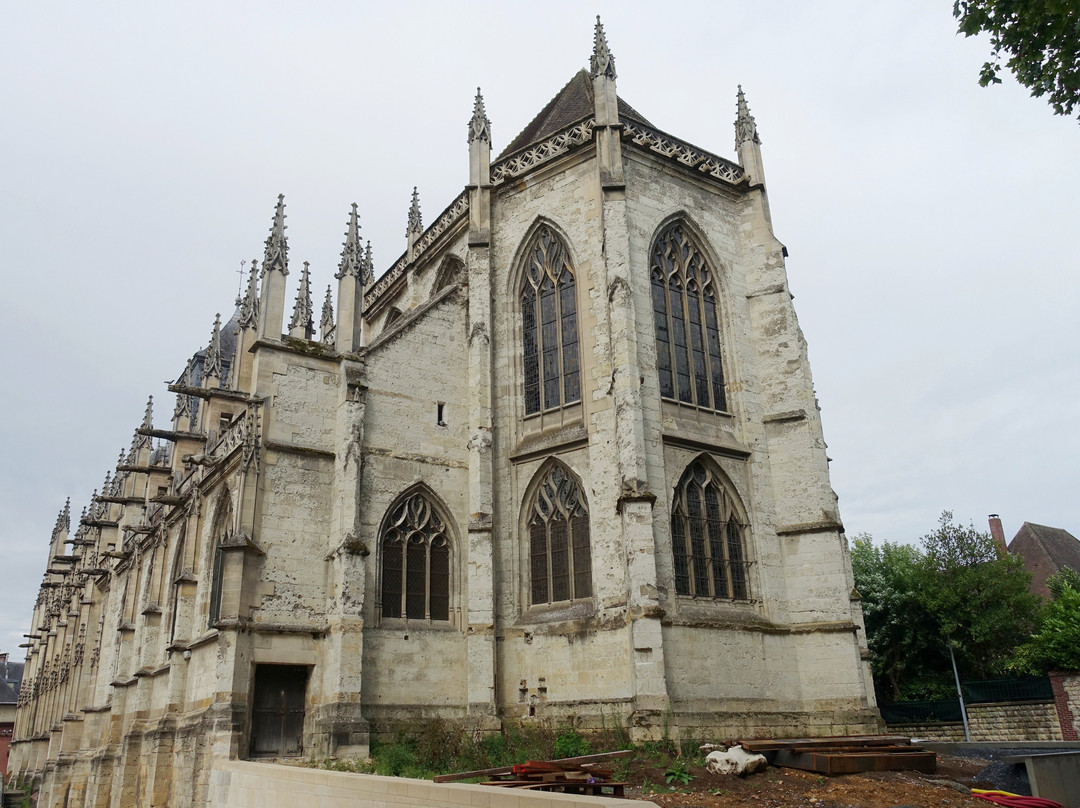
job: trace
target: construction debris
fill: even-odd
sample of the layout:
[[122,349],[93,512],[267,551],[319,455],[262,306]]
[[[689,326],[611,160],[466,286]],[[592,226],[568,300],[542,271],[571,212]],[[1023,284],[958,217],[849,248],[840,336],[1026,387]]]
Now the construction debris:
[[735,745],[726,751],[718,750],[709,752],[706,758],[706,766],[709,771],[715,774],[733,774],[739,776],[746,776],[764,770],[768,765],[766,757],[761,754],[747,752],[740,745]]
[[528,761],[522,764],[436,776],[433,782],[451,782],[483,777],[488,779],[480,784],[508,788],[517,788],[596,796],[624,797],[625,783],[614,781],[612,769],[602,766],[601,762],[634,755],[633,749],[557,760],[539,761]]
[[911,739],[903,736],[876,735],[872,736],[848,736],[808,739],[762,739],[740,740],[739,744],[748,751],[763,754],[771,765],[793,768],[828,775],[846,774],[869,771],[913,770],[930,773],[936,772],[936,753],[911,744]]

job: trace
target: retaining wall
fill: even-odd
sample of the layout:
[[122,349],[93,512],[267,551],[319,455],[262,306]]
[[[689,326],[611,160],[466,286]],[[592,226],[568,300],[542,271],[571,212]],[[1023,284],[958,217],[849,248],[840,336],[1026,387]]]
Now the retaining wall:
[[389,808],[393,806],[421,806],[425,808],[462,808],[467,805],[482,808],[646,808],[657,808],[656,803],[603,797],[586,797],[459,783],[436,784],[431,781],[338,772],[295,766],[245,761],[223,761],[215,761],[210,778],[208,805],[212,808],[293,808],[304,805],[317,805],[321,808]]

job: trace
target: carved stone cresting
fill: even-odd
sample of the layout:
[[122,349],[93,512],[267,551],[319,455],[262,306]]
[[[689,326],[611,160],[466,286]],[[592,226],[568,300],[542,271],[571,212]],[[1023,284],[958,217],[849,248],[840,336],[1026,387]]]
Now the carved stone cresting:
[[514,153],[496,163],[491,169],[492,185],[499,185],[507,180],[520,175],[576,147],[592,140],[595,121],[590,119],[569,127],[534,145]]
[[[413,261],[420,256],[444,233],[456,224],[467,214],[468,208],[467,192],[462,192],[430,227],[417,240],[413,250]],[[409,265],[408,253],[400,257],[395,263],[378,281],[365,296],[365,302],[369,307],[396,281]],[[370,242],[369,244],[368,260],[370,260]]]
[[693,146],[672,136],[659,132],[639,122],[626,118],[621,118],[626,139],[651,151],[721,180],[734,184],[741,182],[746,178],[745,171],[737,164]]

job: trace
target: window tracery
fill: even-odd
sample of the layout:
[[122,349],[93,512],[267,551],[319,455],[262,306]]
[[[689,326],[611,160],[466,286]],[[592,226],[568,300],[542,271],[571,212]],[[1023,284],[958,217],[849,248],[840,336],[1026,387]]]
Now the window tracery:
[[547,471],[532,498],[527,525],[529,540],[530,598],[532,606],[589,597],[592,593],[590,529],[587,505],[582,488],[563,466],[555,462]]
[[675,585],[677,594],[700,598],[749,600],[748,567],[745,552],[748,525],[741,523],[733,497],[710,468],[698,459],[687,468],[676,487],[671,519]]
[[384,527],[381,540],[382,560],[381,585],[381,613],[383,617],[448,621],[449,617],[450,585],[450,543],[446,524],[423,492],[417,492],[395,505]]
[[526,264],[521,294],[525,414],[531,415],[580,401],[581,395],[577,321],[575,276],[566,246],[550,228],[541,226],[531,240],[526,251]]
[[716,411],[725,411],[727,406],[721,357],[716,283],[705,256],[677,222],[665,230],[654,243],[651,258],[651,279],[660,391],[662,397]]

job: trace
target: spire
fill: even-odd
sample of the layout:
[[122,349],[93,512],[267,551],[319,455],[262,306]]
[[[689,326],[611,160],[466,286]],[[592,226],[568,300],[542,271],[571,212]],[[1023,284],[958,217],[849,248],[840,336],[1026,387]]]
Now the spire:
[[67,533],[70,529],[70,497],[67,498],[64,506],[59,513],[53,531],[53,537],[62,532]]
[[285,229],[284,194],[279,194],[270,236],[267,238],[264,256],[263,274],[274,271],[278,271],[283,275],[288,275],[288,247]]
[[140,449],[145,448],[150,448],[152,443],[150,435],[140,434],[139,429],[152,429],[152,411],[153,397],[149,396],[143,419],[139,427],[134,434],[129,454],[130,462],[133,463],[137,462],[137,454]]
[[223,375],[223,360],[220,336],[221,322],[219,312],[215,317],[215,321],[213,326],[211,340],[206,352],[203,369],[203,375],[204,383],[211,377],[218,379],[219,385]]
[[737,118],[735,123],[736,135],[735,143],[737,151],[744,142],[750,141],[756,144],[761,144],[757,131],[754,117],[750,114],[741,85],[738,85],[737,98]]
[[334,314],[331,285],[328,284],[321,314],[319,332],[324,342],[327,342],[327,337],[334,328]]
[[257,286],[258,280],[258,271],[257,260],[252,259],[249,274],[246,292],[240,304],[240,310],[238,318],[238,324],[241,329],[253,328],[257,326],[259,310],[259,302]]
[[346,240],[343,244],[343,249],[339,266],[339,270],[335,277],[339,279],[348,274],[362,279],[363,261],[363,249],[359,237],[359,227],[357,209],[357,203],[352,203],[346,234]]
[[304,261],[300,282],[293,313],[289,326],[291,336],[302,339],[310,340],[313,335],[313,312],[310,291],[309,263]]
[[153,399],[152,395],[148,397],[148,401],[144,413],[144,417],[141,426],[146,429],[153,429]]
[[468,126],[468,143],[481,140],[491,143],[491,124],[486,115],[483,98],[479,86],[475,98],[473,114]]
[[374,283],[373,264],[373,253],[371,243],[369,239],[366,244],[366,248],[363,267],[363,274],[361,279],[364,286],[368,286]]
[[422,221],[417,187],[414,186],[411,203],[408,216],[407,234],[410,238],[422,234]]
[[414,186],[411,203],[408,216],[408,221],[406,234],[408,242],[407,249],[407,261],[413,261],[415,245],[421,236],[423,231],[418,192],[416,187]]
[[614,57],[609,48],[604,30],[599,15],[597,15],[594,36],[594,48],[590,63],[590,74],[593,79],[603,75],[612,80],[617,78],[614,61]]

